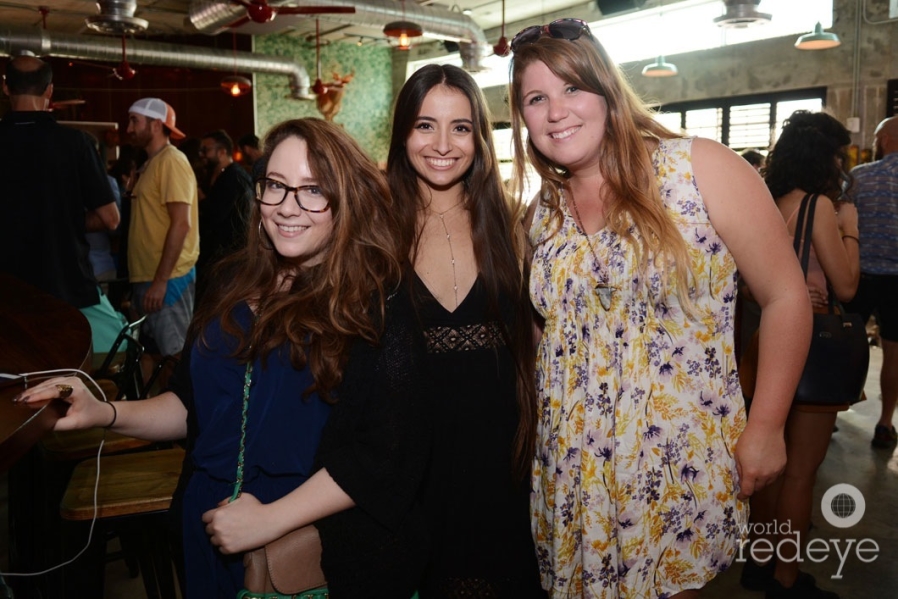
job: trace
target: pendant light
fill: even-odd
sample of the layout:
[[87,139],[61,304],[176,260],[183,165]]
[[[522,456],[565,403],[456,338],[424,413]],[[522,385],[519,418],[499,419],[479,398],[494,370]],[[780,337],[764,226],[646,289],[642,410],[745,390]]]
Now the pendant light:
[[502,16],[501,35],[496,45],[493,46],[494,54],[498,56],[505,57],[510,53],[510,47],[509,42],[505,35],[505,0],[502,0]]
[[399,38],[398,50],[408,51],[410,47],[410,38],[423,36],[423,31],[421,26],[413,22],[405,20],[405,2],[402,0],[402,20],[390,22],[384,26],[383,33],[389,37]]
[[[659,55],[654,62],[645,66],[642,70],[641,74],[646,77],[657,78],[671,77],[678,75],[678,69],[674,64],[666,61],[663,55]],[[661,0],[658,16],[660,21],[663,21],[663,0]]]
[[223,77],[220,82],[220,86],[223,91],[233,97],[239,97],[249,93],[252,89],[252,83],[248,78],[237,75],[237,49],[236,32],[232,32],[232,42],[234,58],[234,74]]
[[813,32],[800,36],[794,44],[795,48],[802,50],[820,50],[827,49],[839,46],[841,42],[839,38],[836,34],[824,31],[820,22],[817,22]]
[[661,78],[666,77],[670,77],[678,75],[678,68],[672,63],[666,62],[664,55],[659,55],[655,62],[654,62],[645,66],[642,70],[642,75],[646,77]]

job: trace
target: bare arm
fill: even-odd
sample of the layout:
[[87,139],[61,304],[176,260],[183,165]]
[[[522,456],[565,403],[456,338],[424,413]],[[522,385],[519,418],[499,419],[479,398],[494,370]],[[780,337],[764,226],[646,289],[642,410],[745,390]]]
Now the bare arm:
[[745,497],[773,481],[785,466],[784,426],[809,347],[812,318],[808,292],[784,222],[762,180],[746,161],[724,146],[708,140],[696,139],[693,145],[693,161],[696,180],[713,224],[735,259],[739,270],[762,309],[759,360],[757,382],[749,420],[736,448],[737,466],[740,472],[740,496]]
[[[814,216],[814,224],[812,232],[812,242],[817,258],[830,285],[837,298],[841,301],[849,301],[854,297],[860,277],[858,231],[856,206],[849,204],[843,204],[838,218],[831,201],[826,196],[819,196]],[[845,230],[840,232],[840,217],[844,224]]]
[[38,407],[59,396],[58,384],[71,385],[74,392],[65,400],[71,404],[65,416],[56,422],[54,430],[61,431],[106,427],[116,418],[111,430],[122,434],[153,441],[167,441],[185,438],[187,431],[187,411],[180,399],[173,393],[169,392],[145,400],[123,401],[114,402],[115,410],[106,402],[98,400],[78,377],[69,377],[48,380],[25,392],[20,400],[30,406]]
[[178,202],[168,202],[166,206],[170,219],[170,225],[164,243],[162,255],[154,277],[154,281],[164,282],[168,281],[181,253],[187,235],[191,227],[190,216],[190,204]]
[[191,226],[190,217],[190,204],[179,202],[168,202],[166,206],[170,219],[170,225],[164,242],[162,256],[158,265],[150,289],[145,293],[143,309],[147,312],[155,312],[162,308],[168,282],[183,248],[184,242]]
[[355,506],[354,502],[333,479],[326,469],[322,469],[289,494],[269,504],[262,504],[251,494],[243,494],[233,502],[224,501],[216,508],[205,513],[203,517],[211,542],[226,554],[254,549],[276,539],[293,530],[305,526],[325,517]]
[[85,216],[86,227],[86,231],[90,232],[107,230],[112,231],[118,227],[120,222],[120,213],[115,203],[111,203],[99,207],[94,210],[88,211]]

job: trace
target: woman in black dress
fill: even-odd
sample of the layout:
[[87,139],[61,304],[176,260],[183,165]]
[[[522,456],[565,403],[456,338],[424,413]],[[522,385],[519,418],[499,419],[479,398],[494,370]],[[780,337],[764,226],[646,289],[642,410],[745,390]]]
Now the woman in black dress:
[[401,243],[411,257],[408,274],[413,302],[424,331],[434,423],[433,452],[422,496],[430,520],[432,555],[420,592],[422,599],[462,597],[542,597],[529,525],[529,472],[533,451],[534,426],[533,375],[530,309],[522,270],[523,242],[519,207],[510,203],[499,174],[485,101],[474,80],[462,70],[453,66],[430,65],[418,70],[403,87],[396,103],[387,174],[400,221]]

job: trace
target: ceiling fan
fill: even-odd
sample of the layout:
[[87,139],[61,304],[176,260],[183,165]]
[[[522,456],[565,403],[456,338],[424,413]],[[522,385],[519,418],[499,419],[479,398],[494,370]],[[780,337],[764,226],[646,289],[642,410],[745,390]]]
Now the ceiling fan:
[[289,6],[271,6],[267,0],[231,0],[232,3],[242,5],[246,10],[247,14],[228,26],[231,27],[239,27],[249,22],[264,24],[273,20],[278,15],[300,15],[321,14],[356,13],[355,7]]

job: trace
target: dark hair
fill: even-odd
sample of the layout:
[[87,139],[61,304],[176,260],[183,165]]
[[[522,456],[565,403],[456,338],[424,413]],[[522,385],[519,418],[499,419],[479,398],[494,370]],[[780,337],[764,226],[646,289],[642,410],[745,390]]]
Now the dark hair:
[[202,135],[200,139],[212,139],[219,148],[225,149],[228,154],[232,154],[234,146],[231,137],[222,129],[217,129],[219,130],[212,131]]
[[252,133],[248,133],[240,137],[237,141],[237,147],[249,146],[258,150],[259,146],[259,139],[256,135]]
[[50,64],[32,56],[20,56],[12,59],[6,64],[5,81],[10,95],[24,95],[39,96],[45,93],[48,87],[52,82],[52,69]]
[[740,154],[748,163],[757,168],[762,166],[764,163],[764,156],[759,151],[752,149],[747,149]]
[[[470,102],[473,124],[474,158],[463,178],[464,191],[463,206],[470,214],[474,253],[488,297],[488,316],[505,325],[499,307],[499,297],[504,294],[515,302],[511,327],[503,326],[505,341],[515,360],[518,371],[518,402],[519,422],[514,451],[518,474],[529,468],[535,444],[535,398],[532,379],[533,361],[530,305],[522,269],[524,246],[523,231],[519,224],[524,207],[511,201],[503,186],[492,141],[492,130],[488,109],[480,88],[468,73],[455,66],[430,64],[416,71],[400,90],[394,109],[392,133],[388,157],[387,175],[393,197],[398,199],[396,210],[400,225],[400,253],[411,258],[406,267],[411,272],[420,239],[419,212],[426,208],[428,202],[419,185],[419,177],[408,157],[406,142],[412,132],[427,94],[435,87],[442,85],[462,93]],[[409,271],[408,280],[413,280]]]
[[795,189],[800,189],[808,193],[824,194],[834,198],[841,192],[844,175],[845,147],[851,143],[850,133],[839,121],[827,113],[798,110],[786,119],[780,136],[770,153],[762,173],[772,196],[776,199]]
[[[324,401],[334,402],[331,392],[339,385],[352,342],[360,337],[374,344],[378,340],[387,295],[398,287],[401,271],[396,246],[397,233],[389,191],[382,173],[352,138],[339,127],[318,118],[305,118],[278,123],[266,136],[264,152],[267,159],[285,139],[298,138],[307,141],[309,167],[324,195],[329,199],[334,231],[317,255],[324,256],[320,264],[302,267],[302,259],[287,259],[271,249],[270,242],[258,225],[261,218],[259,204],[254,201],[247,233],[247,246],[222,260],[216,272],[217,287],[210,289],[192,324],[192,334],[201,333],[210,322],[221,318],[223,330],[240,340],[234,355],[246,361],[267,356],[289,342],[291,362],[297,370],[309,365],[315,382],[305,393],[317,392]],[[257,319],[251,331],[242,331],[234,318],[235,307],[247,301],[257,303]]]

